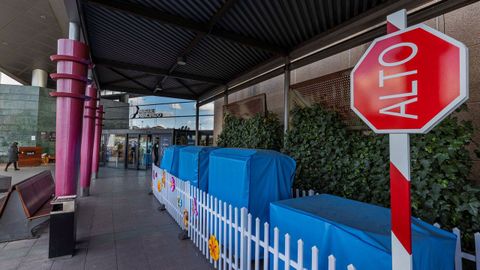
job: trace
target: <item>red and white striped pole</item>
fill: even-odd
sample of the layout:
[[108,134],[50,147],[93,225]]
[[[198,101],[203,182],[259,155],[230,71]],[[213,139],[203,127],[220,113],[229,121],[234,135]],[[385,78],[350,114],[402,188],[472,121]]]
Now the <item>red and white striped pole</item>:
[[[409,134],[389,134],[390,163],[391,206],[391,233],[392,255],[392,270],[413,270],[412,257],[411,211],[410,194],[410,143]],[[399,30],[405,29],[407,24],[406,19],[406,10],[404,9],[387,16],[387,33],[392,33]]]

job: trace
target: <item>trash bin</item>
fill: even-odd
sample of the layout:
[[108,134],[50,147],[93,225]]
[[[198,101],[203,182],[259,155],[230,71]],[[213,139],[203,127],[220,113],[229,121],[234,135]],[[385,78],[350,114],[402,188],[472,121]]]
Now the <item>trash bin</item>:
[[49,253],[49,258],[52,258],[68,256],[73,256],[76,239],[76,217],[75,219],[76,206],[75,202],[76,196],[61,196],[52,200],[52,209],[50,215]]

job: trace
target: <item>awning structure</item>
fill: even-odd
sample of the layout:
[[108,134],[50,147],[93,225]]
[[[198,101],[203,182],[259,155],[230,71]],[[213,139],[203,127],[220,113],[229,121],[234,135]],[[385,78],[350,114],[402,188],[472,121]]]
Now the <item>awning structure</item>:
[[391,1],[385,0],[306,0],[302,1],[284,0],[273,1],[261,0],[181,0],[144,1],[136,0],[109,1],[105,0],[81,0],[78,7],[86,41],[90,45],[92,57],[95,64],[95,76],[100,88],[146,95],[154,95],[198,100],[201,105],[223,96],[281,74],[288,68],[295,69],[342,51],[367,42],[385,33],[385,16],[402,8],[409,10],[409,24],[421,22],[474,2],[465,0],[432,1],[402,0]]

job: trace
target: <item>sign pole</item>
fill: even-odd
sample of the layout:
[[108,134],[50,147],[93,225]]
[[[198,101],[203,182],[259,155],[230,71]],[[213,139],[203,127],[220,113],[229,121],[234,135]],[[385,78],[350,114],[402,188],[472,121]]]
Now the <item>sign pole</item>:
[[[412,258],[411,213],[410,188],[410,143],[409,134],[389,134],[390,165],[391,206],[391,231],[392,265],[392,270],[413,270]],[[406,18],[406,10],[404,9],[387,16],[387,33],[389,34],[399,30],[405,29],[407,25]]]

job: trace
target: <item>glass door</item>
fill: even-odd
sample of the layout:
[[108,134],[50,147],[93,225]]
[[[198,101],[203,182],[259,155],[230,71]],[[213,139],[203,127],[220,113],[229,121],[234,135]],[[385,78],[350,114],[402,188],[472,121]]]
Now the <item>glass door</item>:
[[137,169],[138,167],[138,145],[139,147],[138,139],[138,135],[128,135],[127,157],[127,168],[132,169]]
[[151,166],[152,160],[152,151],[151,135],[140,135],[139,146],[139,169],[146,169]]
[[107,138],[107,142],[105,152],[105,156],[106,166],[111,167],[120,168],[124,168],[125,154],[125,142],[126,136],[124,135],[113,134],[109,134]]

